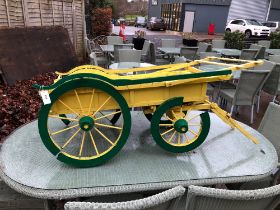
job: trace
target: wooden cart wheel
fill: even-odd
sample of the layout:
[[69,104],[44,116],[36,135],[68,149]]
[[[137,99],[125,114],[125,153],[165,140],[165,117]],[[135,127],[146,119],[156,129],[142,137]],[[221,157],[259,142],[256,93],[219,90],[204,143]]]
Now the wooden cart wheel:
[[[182,108],[183,98],[175,98],[167,101],[160,106],[156,111],[153,116],[151,123],[151,129],[152,135],[157,144],[166,150],[174,153],[178,153],[187,152],[192,150],[196,148],[202,144],[206,138],[209,132],[210,124],[210,120],[208,112],[204,112],[196,110],[192,110],[184,112]],[[161,124],[160,122],[163,117],[168,119],[172,122],[168,124]]]
[[[121,94],[111,86],[106,83],[99,80],[89,79],[77,79],[63,84],[51,92],[50,96],[52,103],[47,105],[42,106],[39,114],[39,118],[38,122],[40,135],[43,142],[50,152],[56,156],[58,160],[79,167],[89,167],[102,164],[115,156],[124,145],[129,135],[131,124],[131,118],[129,109],[125,100]],[[106,118],[113,117],[118,114],[120,118],[116,125],[112,126],[111,122]],[[65,110],[67,110],[67,114],[58,113],[59,107],[61,107]],[[61,122],[62,120],[72,122],[70,125],[65,127],[65,122]],[[109,107],[115,107],[110,110]]]

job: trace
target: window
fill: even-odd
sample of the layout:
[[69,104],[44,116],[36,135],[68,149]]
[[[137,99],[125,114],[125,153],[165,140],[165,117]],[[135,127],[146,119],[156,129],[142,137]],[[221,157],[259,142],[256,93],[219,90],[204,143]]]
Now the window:
[[158,0],[152,0],[152,5],[158,5]]
[[180,3],[177,3],[173,4],[162,4],[161,9],[161,17],[165,19],[167,25],[167,29],[177,31],[181,30],[180,29],[180,21],[182,9],[182,4]]

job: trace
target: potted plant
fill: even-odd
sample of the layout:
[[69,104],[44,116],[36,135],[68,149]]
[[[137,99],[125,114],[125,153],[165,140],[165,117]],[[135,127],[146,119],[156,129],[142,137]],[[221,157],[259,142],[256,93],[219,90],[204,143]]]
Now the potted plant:
[[194,35],[196,34],[189,32],[184,32],[182,36],[183,38],[183,44],[187,46],[194,47],[196,47],[198,44],[198,40],[194,38]]
[[139,30],[137,31],[135,31],[135,37],[133,39],[134,48],[138,50],[142,50],[143,49],[144,41],[145,43],[145,38],[144,38],[146,34],[145,31]]

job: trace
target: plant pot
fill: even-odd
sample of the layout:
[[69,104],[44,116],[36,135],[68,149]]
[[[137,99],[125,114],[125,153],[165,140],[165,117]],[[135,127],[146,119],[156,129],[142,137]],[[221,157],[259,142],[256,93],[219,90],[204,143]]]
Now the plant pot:
[[198,44],[198,40],[194,39],[183,39],[183,44],[190,47],[196,47]]
[[137,50],[142,50],[143,48],[143,47],[145,40],[144,38],[133,38],[132,44],[133,43],[134,44],[134,48]]

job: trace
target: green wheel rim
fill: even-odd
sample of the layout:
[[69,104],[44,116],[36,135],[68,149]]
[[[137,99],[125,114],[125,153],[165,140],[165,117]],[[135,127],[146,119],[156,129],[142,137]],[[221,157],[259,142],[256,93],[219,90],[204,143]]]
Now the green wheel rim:
[[[57,156],[57,159],[68,164],[78,167],[90,167],[100,165],[111,159],[119,152],[126,142],[130,132],[131,126],[131,117],[129,108],[123,96],[116,90],[113,87],[102,81],[93,79],[77,79],[63,84],[50,93],[50,97],[52,102],[51,104],[43,105],[40,110],[38,122],[39,132],[42,140],[47,149],[54,155]],[[117,142],[112,149],[103,155],[92,159],[87,160],[83,160],[74,158],[64,155],[60,148],[55,145],[49,134],[48,127],[48,116],[52,106],[63,94],[69,91],[77,89],[78,88],[95,88],[101,90],[106,93],[114,99],[118,104],[122,113],[123,117],[123,127]]]
[[[161,126],[160,128],[161,120],[162,116],[171,109],[175,107],[182,106],[183,102],[183,97],[177,97],[168,100],[158,107],[153,116],[151,123],[151,132],[154,139],[159,146],[164,149],[170,152],[175,153],[181,153],[191,151],[193,150],[202,144],[205,140],[209,132],[210,124],[210,119],[209,114],[207,111],[202,113],[199,115],[201,124],[200,123],[201,128],[199,134],[195,139],[194,141],[188,144],[176,145],[173,144],[167,141],[162,137],[162,133],[160,132]],[[174,130],[174,133],[177,132],[173,125],[167,128],[172,131],[171,134]],[[176,122],[175,120],[174,123]]]

